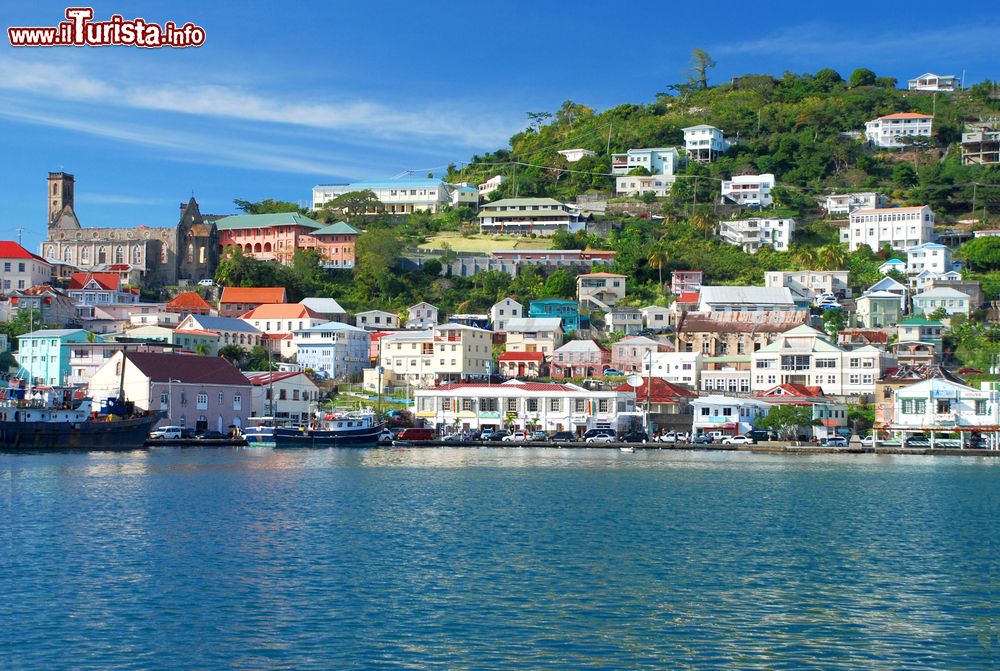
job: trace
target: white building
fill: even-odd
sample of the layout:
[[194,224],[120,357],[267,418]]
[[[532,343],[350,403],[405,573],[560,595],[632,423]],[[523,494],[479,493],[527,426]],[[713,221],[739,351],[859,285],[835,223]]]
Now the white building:
[[892,422],[888,429],[905,433],[914,431],[927,433],[932,445],[942,432],[957,435],[962,446],[970,446],[970,434],[982,433],[986,439],[984,447],[995,449],[999,448],[997,428],[1000,423],[1000,395],[992,383],[984,382],[981,391],[943,378],[933,378],[896,390],[892,402]]
[[779,251],[788,251],[796,225],[795,220],[790,218],[752,218],[750,219],[728,220],[720,221],[720,235],[725,242],[741,247],[745,252],[754,253],[759,250],[761,246],[767,245]]
[[644,328],[652,329],[656,330],[663,329],[671,325],[671,318],[672,312],[670,308],[656,305],[651,305],[641,308],[642,324]]
[[786,287],[728,286],[702,286],[698,295],[698,307],[697,312],[706,313],[735,312],[754,312],[787,311],[796,309],[794,298],[790,290]]
[[50,283],[52,267],[50,263],[41,257],[30,252],[14,241],[0,241],[0,267],[3,271],[0,275],[0,295],[5,295],[15,290],[24,290],[36,286]]
[[840,396],[873,395],[875,390],[875,384],[891,361],[890,357],[875,347],[865,346],[851,350],[846,350],[832,343],[825,334],[808,326],[803,325],[777,335],[774,342],[751,353],[751,389],[755,392],[765,391],[779,384],[796,384],[821,387],[824,394]]
[[283,372],[250,372],[245,375],[252,385],[251,396],[252,415],[260,417],[273,417],[289,420],[294,423],[301,422],[308,422],[318,404],[320,392],[318,386],[303,372],[293,371]]
[[676,178],[672,175],[628,175],[616,177],[616,193],[621,196],[640,196],[650,192],[660,198],[668,196]]
[[457,207],[468,207],[474,209],[478,208],[480,197],[480,193],[478,187],[468,183],[461,183],[453,186],[450,194],[451,200],[451,205]]
[[293,342],[297,351],[296,362],[304,367],[314,370],[318,376],[333,379],[345,379],[358,374],[372,365],[370,358],[370,332],[364,329],[340,322],[329,322],[294,330],[292,336]]
[[939,75],[928,72],[908,81],[908,90],[912,91],[933,92],[953,92],[960,86],[960,82],[959,78],[953,75]]
[[700,352],[656,352],[642,362],[642,375],[657,377],[672,383],[685,385],[692,389],[698,389],[703,356]]
[[726,142],[723,131],[713,126],[702,124],[682,129],[684,133],[686,155],[688,160],[703,162],[711,162],[720,154],[725,153],[731,146]]
[[452,204],[452,193],[457,187],[437,179],[429,179],[407,178],[409,179],[358,182],[347,184],[322,184],[314,187],[312,193],[313,198],[312,209],[317,210],[322,208],[325,203],[347,193],[362,191],[372,191],[380,202],[385,212],[391,214],[407,214],[419,211],[436,212]]
[[514,317],[507,320],[506,331],[507,335],[505,348],[506,352],[542,353],[546,358],[551,357],[554,351],[562,345],[564,336],[561,319],[557,317],[525,318]]
[[508,321],[513,318],[521,318],[523,315],[523,305],[509,296],[508,297],[495,304],[490,308],[490,319],[494,332],[505,332]]
[[797,271],[773,271],[765,272],[765,287],[771,288],[788,287],[793,294],[811,300],[824,293],[831,293],[838,296],[851,297],[852,291],[848,282],[849,273],[845,270],[821,271],[807,270]]
[[968,294],[951,288],[941,287],[922,292],[913,296],[913,313],[917,315],[923,314],[929,316],[939,309],[943,309],[949,317],[956,314],[968,316],[970,309],[970,298]]
[[950,248],[941,244],[928,242],[907,249],[907,275],[914,276],[926,271],[936,274],[943,274],[952,270],[952,253]]
[[[391,384],[405,384],[417,387],[431,386],[437,383],[457,382],[487,376],[493,370],[492,335],[490,331],[460,324],[442,324],[425,331],[402,331],[383,336],[380,341],[380,367],[383,388]],[[377,389],[379,374],[377,369],[367,369],[364,374],[364,386],[369,389]]]
[[503,175],[497,175],[478,185],[479,194],[482,201],[487,201],[489,195],[498,189],[507,178]]
[[548,432],[569,431],[579,435],[591,428],[610,428],[618,431],[642,421],[636,409],[635,393],[622,391],[592,391],[570,383],[552,384],[511,380],[501,384],[473,383],[448,384],[431,389],[419,389],[414,392],[414,414],[444,433],[464,429],[503,428],[541,430]]
[[605,313],[605,324],[607,332],[615,332],[630,335],[636,334],[642,330],[642,313],[638,308],[629,306],[615,306]]
[[841,241],[848,244],[850,251],[855,251],[862,245],[867,245],[874,251],[878,251],[882,246],[887,244],[894,249],[902,250],[935,240],[934,228],[935,216],[930,207],[924,206],[889,208],[869,210],[858,210],[850,214],[849,225],[841,231]]
[[674,175],[680,163],[680,158],[676,149],[672,147],[666,148],[652,148],[630,149],[625,153],[613,154],[611,161],[611,173],[617,176],[626,175],[631,171],[637,168],[643,168],[651,175]]
[[933,116],[918,113],[906,112],[901,112],[880,117],[865,123],[865,137],[870,143],[883,148],[897,148],[907,146],[899,140],[905,137],[921,137],[929,139],[932,133]]
[[825,197],[824,207],[829,215],[847,215],[859,209],[875,209],[884,208],[888,202],[884,195],[874,192],[862,192],[858,193],[832,194]]
[[586,229],[587,217],[574,208],[550,198],[508,198],[483,204],[478,214],[480,233],[487,234],[527,235],[550,236],[559,231],[576,232]]
[[577,162],[586,157],[592,157],[597,155],[596,152],[581,148],[574,148],[576,149],[558,150],[557,153],[563,156],[566,160],[568,162],[572,163]]
[[750,398],[738,398],[719,395],[709,395],[694,399],[691,403],[693,414],[692,432],[696,434],[716,432],[726,435],[744,434],[752,430],[757,419],[766,415],[771,406],[767,403]]
[[399,329],[399,317],[394,313],[381,310],[371,310],[357,313],[355,317],[357,326],[368,330]]
[[735,176],[730,180],[722,181],[721,192],[722,197],[742,206],[753,206],[766,207],[773,203],[771,193],[776,184],[774,174],[766,173],[759,175],[747,175]]
[[427,329],[437,325],[439,312],[438,308],[427,302],[421,302],[408,308],[408,315],[406,324],[406,328],[411,329]]

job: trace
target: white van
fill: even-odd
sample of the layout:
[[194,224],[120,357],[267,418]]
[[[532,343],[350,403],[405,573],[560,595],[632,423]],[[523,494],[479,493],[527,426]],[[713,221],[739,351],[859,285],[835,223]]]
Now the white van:
[[149,435],[149,439],[166,440],[182,439],[183,430],[181,426],[163,426],[152,431]]

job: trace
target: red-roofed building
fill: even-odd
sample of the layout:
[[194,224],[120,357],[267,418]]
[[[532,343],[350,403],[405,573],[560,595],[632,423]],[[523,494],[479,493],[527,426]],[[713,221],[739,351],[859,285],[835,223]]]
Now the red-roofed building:
[[689,430],[692,421],[690,403],[698,394],[681,386],[656,377],[646,377],[638,387],[633,387],[627,383],[620,384],[614,391],[633,391],[636,395],[636,407],[648,411],[652,430],[656,432]]
[[924,140],[930,145],[932,133],[933,116],[929,115],[909,112],[901,112],[880,117],[865,123],[865,137],[870,143],[883,148],[898,148],[910,146],[904,138]]
[[304,372],[297,371],[278,372],[265,372],[247,373],[246,376],[253,386],[252,396],[253,400],[252,408],[253,416],[275,417],[296,422],[309,422],[311,406],[319,401],[320,391],[318,387]]
[[888,334],[886,331],[863,329],[843,329],[838,334],[838,344],[842,346],[861,346],[868,345],[883,346],[888,344]]
[[821,440],[846,432],[848,425],[846,403],[837,402],[823,394],[822,387],[791,383],[784,383],[754,394],[753,398],[775,405],[793,405],[811,408],[811,426],[787,427],[786,433],[789,437],[803,435]]
[[544,364],[544,354],[540,352],[505,352],[498,357],[500,374],[508,377],[527,378],[536,378],[543,376]]
[[33,310],[39,312],[41,324],[50,327],[69,327],[78,325],[76,305],[70,297],[61,291],[48,285],[40,285],[21,290],[15,290],[8,297],[10,318],[13,319],[20,310]]
[[119,274],[114,272],[72,272],[67,292],[70,297],[79,305],[104,305],[130,303],[137,303],[139,299],[139,289],[123,289],[121,283]]
[[292,337],[293,332],[327,323],[329,320],[302,304],[275,303],[260,305],[240,317],[245,322],[267,335],[269,345],[272,351],[285,358],[293,356],[297,349]]
[[261,305],[287,302],[285,287],[224,287],[219,303],[219,316],[238,318]]
[[0,281],[0,295],[7,295],[13,291],[26,289],[31,287],[51,283],[52,265],[41,257],[31,253],[16,242],[0,240]]
[[194,314],[210,316],[214,314],[215,310],[212,307],[199,293],[192,291],[188,291],[179,294],[166,304],[164,311],[183,315]]
[[414,390],[415,415],[444,434],[463,429],[486,429],[543,430],[547,432],[570,431],[579,435],[591,428],[605,427],[620,431],[642,425],[641,413],[637,411],[634,391],[593,391],[570,383],[546,383],[511,380],[501,384],[473,383],[454,383],[428,389]]

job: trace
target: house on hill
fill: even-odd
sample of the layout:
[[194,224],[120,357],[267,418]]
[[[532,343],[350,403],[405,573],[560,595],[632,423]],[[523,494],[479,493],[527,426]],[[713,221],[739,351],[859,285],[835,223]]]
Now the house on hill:
[[285,287],[224,287],[219,303],[219,316],[237,318],[261,305],[287,302]]

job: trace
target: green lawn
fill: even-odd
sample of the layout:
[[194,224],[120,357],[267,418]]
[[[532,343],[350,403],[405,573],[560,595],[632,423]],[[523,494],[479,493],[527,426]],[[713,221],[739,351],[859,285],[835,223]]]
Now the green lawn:
[[430,238],[428,242],[420,245],[420,249],[443,249],[446,243],[455,252],[488,252],[498,249],[551,249],[551,240],[547,238],[538,238],[534,239],[517,236],[502,236],[474,235],[467,238],[456,232],[442,232]]

